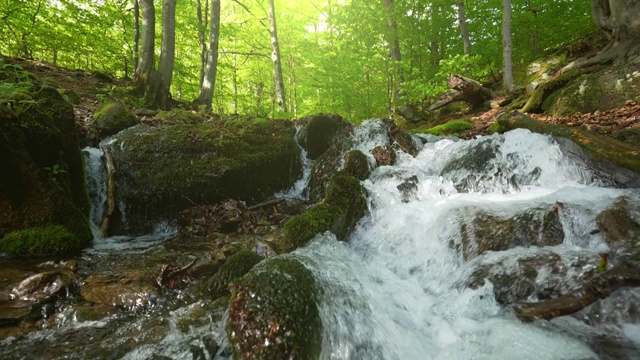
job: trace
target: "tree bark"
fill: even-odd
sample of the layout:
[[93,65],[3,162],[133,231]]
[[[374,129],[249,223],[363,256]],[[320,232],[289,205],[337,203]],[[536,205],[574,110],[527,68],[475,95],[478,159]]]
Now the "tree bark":
[[503,0],[503,13],[502,34],[503,56],[503,81],[505,90],[509,93],[513,92],[514,88],[514,83],[512,65],[512,52],[511,29],[511,16],[512,12],[511,5],[511,0]]
[[387,16],[387,25],[389,33],[388,39],[389,47],[389,56],[392,62],[392,76],[391,81],[392,101],[392,105],[390,110],[394,111],[400,107],[401,89],[402,78],[400,65],[402,60],[399,40],[398,35],[398,27],[393,7],[394,0],[385,0],[384,4]]
[[161,77],[161,86],[158,98],[158,108],[167,109],[167,102],[170,98],[170,88],[171,86],[175,61],[175,39],[176,35],[175,28],[176,20],[175,20],[177,0],[163,0],[163,6],[162,29],[162,46],[158,71]]
[[464,0],[458,0],[458,18],[462,37],[464,46],[464,54],[471,54],[471,43],[466,21],[465,7]]
[[211,112],[216,80],[218,59],[219,38],[220,28],[220,8],[221,10],[220,0],[211,0],[211,4],[209,40],[209,47],[207,57],[207,61],[204,79],[200,88],[200,93],[196,101],[198,103],[206,106],[207,110]]
[[274,75],[276,95],[276,100],[280,111],[285,112],[287,111],[284,83],[282,71],[280,50],[277,33],[275,10],[274,0],[269,0],[269,8],[270,30],[272,53],[272,59],[274,66]]
[[135,74],[137,70],[139,61],[139,48],[140,48],[139,44],[140,38],[140,22],[139,24],[140,16],[140,11],[139,0],[134,0],[134,38],[133,61],[133,73]]
[[134,80],[144,82],[148,75],[154,68],[155,57],[154,54],[155,28],[155,11],[153,3],[153,0],[139,0],[140,7],[142,11],[142,34],[140,56],[139,62],[134,75]]

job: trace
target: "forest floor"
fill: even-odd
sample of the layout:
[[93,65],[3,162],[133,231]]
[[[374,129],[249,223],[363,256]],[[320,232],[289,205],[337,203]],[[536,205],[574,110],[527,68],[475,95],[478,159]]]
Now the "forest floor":
[[[133,86],[131,81],[126,79],[113,79],[106,75],[94,72],[67,69],[41,62],[15,58],[5,58],[6,62],[18,65],[47,83],[57,88],[63,88],[71,90],[80,96],[81,102],[74,106],[78,125],[82,132],[86,131],[93,121],[92,115],[106,98],[118,99],[116,93],[123,93],[122,89]],[[606,111],[565,116],[550,116],[546,114],[527,114],[530,116],[541,121],[573,127],[581,126],[605,136],[609,136],[614,131],[631,127],[640,127],[640,101],[631,100],[626,102],[624,106]],[[447,120],[466,118],[471,120],[473,127],[460,133],[461,138],[469,138],[479,135],[487,134],[489,126],[494,122],[497,115],[507,110],[504,108],[496,107],[486,111],[470,114],[465,110],[450,114],[446,116]],[[423,128],[424,124],[401,124],[401,127],[413,128],[418,126]],[[140,118],[144,121],[149,119]]]

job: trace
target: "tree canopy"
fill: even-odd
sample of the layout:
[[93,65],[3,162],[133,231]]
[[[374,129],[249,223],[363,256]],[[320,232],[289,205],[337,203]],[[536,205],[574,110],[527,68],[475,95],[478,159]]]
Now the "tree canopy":
[[[335,112],[355,121],[373,117],[385,116],[393,106],[398,88],[403,103],[421,103],[444,93],[448,74],[455,73],[481,78],[491,74],[498,77],[502,64],[501,26],[502,22],[502,1],[414,0],[375,1],[365,0],[221,0],[217,71],[212,108],[214,112],[254,114],[273,117],[290,118],[321,112]],[[3,55],[24,57],[66,67],[101,71],[120,77],[133,77],[136,55],[134,17],[137,0],[0,0],[0,51]],[[563,45],[595,30],[589,2],[558,0],[513,0],[511,29],[515,83],[523,79],[526,64],[546,51]],[[201,87],[203,48],[208,51],[210,0],[177,0],[175,12],[175,65],[172,76],[171,91],[173,99],[191,101],[199,97]],[[275,80],[270,19],[270,4],[274,9],[278,30],[279,55],[284,91],[279,96]],[[162,37],[162,1],[155,0],[155,64],[159,62]],[[464,6],[470,49],[466,55],[459,20],[459,4]],[[399,55],[390,50],[390,43],[398,40]]]

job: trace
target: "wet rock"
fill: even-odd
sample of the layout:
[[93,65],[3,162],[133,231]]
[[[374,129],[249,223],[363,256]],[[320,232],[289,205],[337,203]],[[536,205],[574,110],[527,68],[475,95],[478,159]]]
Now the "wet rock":
[[323,115],[321,114],[302,119],[306,123],[301,132],[299,141],[301,146],[307,150],[307,156],[313,160],[317,159],[335,143],[349,136],[353,130],[353,125],[338,115]]
[[62,295],[65,295],[73,290],[75,286],[75,276],[71,271],[60,270],[35,274],[20,282],[12,291],[12,296],[17,299],[34,302],[41,302],[48,301]]
[[486,259],[478,258],[478,264],[473,272],[466,282],[467,286],[475,289],[483,285],[486,279],[493,283],[495,298],[500,304],[510,304],[521,300],[535,301],[556,298],[565,294],[583,281],[588,279],[597,274],[596,265],[598,260],[596,255],[588,253],[575,253],[562,256],[549,250],[535,249],[528,253],[514,252],[508,252],[495,259]]
[[153,284],[153,281],[140,272],[130,272],[119,276],[99,275],[93,275],[85,279],[80,294],[85,300],[104,305],[116,307],[121,307],[130,309],[150,305],[155,297],[156,288]]
[[398,127],[392,122],[387,122],[389,138],[392,140],[394,146],[398,147],[402,151],[415,157],[418,153],[418,149],[415,144],[411,135]]
[[344,155],[344,172],[360,180],[365,180],[369,177],[370,173],[368,158],[361,151],[357,150],[351,150]]
[[628,199],[623,197],[619,199],[614,203],[613,207],[603,211],[596,216],[596,222],[599,228],[602,232],[605,239],[610,245],[614,245],[624,241],[632,241],[635,239],[640,239],[640,222],[631,216],[630,208],[631,206]]
[[401,192],[402,202],[406,203],[415,198],[417,192],[418,186],[418,177],[414,175],[407,179],[406,179],[400,184],[396,187]]
[[360,185],[360,180],[341,172],[333,177],[327,189],[325,199],[319,204],[311,208],[304,213],[291,218],[284,226],[284,247],[290,251],[307,244],[316,234],[326,231],[332,231],[339,240],[345,240],[354,229],[357,223],[367,210],[367,206],[364,188]]
[[343,146],[339,145],[332,146],[317,159],[312,168],[309,180],[309,197],[312,202],[316,202],[320,201],[324,198],[328,184],[333,177],[339,171],[343,158],[344,151]]
[[212,278],[209,284],[209,290],[213,295],[214,298],[226,295],[228,295],[229,291],[228,287],[230,283],[246,274],[258,263],[264,259],[252,251],[243,250],[236,253],[232,256],[221,266],[219,270]]
[[131,128],[117,134],[114,142],[106,146],[117,170],[115,178],[117,201],[122,204],[126,218],[114,223],[113,233],[123,232],[135,234],[149,232],[158,221],[173,218],[181,211],[191,206],[216,203],[230,198],[250,204],[255,204],[270,198],[274,193],[291,187],[301,174],[300,151],[293,138],[293,130],[288,122],[255,118],[242,118],[213,123]]
[[95,121],[94,126],[101,139],[117,133],[123,130],[136,125],[139,124],[137,117],[127,109],[126,105],[119,103],[110,103],[103,106],[93,114]]
[[37,308],[32,301],[24,300],[0,300],[0,327],[13,326],[18,324],[24,320],[37,317]]
[[[469,260],[488,251],[496,251],[507,250],[519,246],[527,247],[532,246],[553,246],[561,244],[564,239],[564,231],[558,215],[551,209],[537,208],[539,209],[530,209],[516,214],[508,219],[500,217],[480,211],[472,215],[473,219],[462,227],[462,252],[465,260]],[[462,217],[469,216],[463,213]]]
[[207,278],[214,275],[219,269],[222,264],[222,261],[210,260],[205,260],[203,261],[199,261],[192,267],[188,270],[188,274],[190,278],[195,279]]
[[394,165],[396,161],[396,154],[394,149],[388,146],[378,146],[373,149],[372,153],[376,161],[377,166],[385,166]]
[[280,257],[264,261],[233,285],[230,301],[227,334],[235,359],[317,359],[320,355],[322,343],[322,326],[317,305],[317,290],[313,275],[300,261],[292,257]]

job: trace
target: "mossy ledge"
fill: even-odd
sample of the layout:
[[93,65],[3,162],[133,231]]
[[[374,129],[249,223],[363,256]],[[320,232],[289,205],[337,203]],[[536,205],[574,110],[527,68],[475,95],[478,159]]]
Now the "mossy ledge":
[[575,143],[596,159],[618,165],[640,174],[640,147],[636,146],[594,133],[582,128],[573,128],[560,125],[547,124],[534,119],[518,112],[512,112],[501,115],[497,120],[500,127],[506,131],[518,128],[524,128],[533,132],[547,134],[572,140]]
[[233,284],[230,299],[229,316],[227,334],[232,350],[234,359],[319,359],[322,345],[322,326],[317,303],[318,292],[313,274],[296,257],[286,255],[268,259],[254,267],[250,272]]
[[304,213],[291,218],[284,226],[284,242],[285,250],[291,251],[308,243],[316,234],[326,231],[332,231],[338,239],[343,240],[353,231],[357,222],[367,211],[365,192],[358,179],[342,171],[333,177],[328,186],[324,200]]

